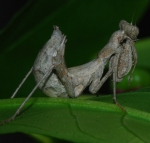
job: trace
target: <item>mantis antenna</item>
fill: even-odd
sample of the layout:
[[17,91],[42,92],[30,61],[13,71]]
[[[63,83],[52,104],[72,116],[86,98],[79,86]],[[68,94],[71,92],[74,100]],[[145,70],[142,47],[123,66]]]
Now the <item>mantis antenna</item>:
[[[132,25],[133,21],[135,14],[137,10],[138,4],[139,6],[139,2],[140,1],[136,2],[136,6],[135,6],[132,16],[131,23]],[[136,17],[135,24],[136,25],[137,18]]]

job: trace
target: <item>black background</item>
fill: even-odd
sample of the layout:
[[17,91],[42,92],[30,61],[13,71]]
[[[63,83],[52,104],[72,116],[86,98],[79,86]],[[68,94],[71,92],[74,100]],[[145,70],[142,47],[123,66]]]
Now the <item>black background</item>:
[[[3,1],[5,0],[0,0],[0,29],[2,29],[7,24],[14,14],[15,13],[25,5],[28,1],[29,0],[7,0]],[[139,39],[143,38],[148,37],[150,36],[150,17],[149,19],[150,13],[150,8],[148,8],[139,23],[137,23],[137,27],[139,27],[140,31],[140,33],[138,37]]]

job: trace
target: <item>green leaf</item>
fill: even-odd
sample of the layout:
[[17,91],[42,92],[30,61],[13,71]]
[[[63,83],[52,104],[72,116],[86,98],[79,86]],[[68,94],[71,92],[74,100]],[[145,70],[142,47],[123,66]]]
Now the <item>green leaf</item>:
[[[150,106],[147,105],[148,108],[137,110],[133,109],[135,106],[140,104],[142,107],[149,102],[150,94],[144,94],[139,92],[123,95],[123,94],[118,97],[123,106],[128,105],[132,106],[133,108],[125,107],[127,114],[122,111],[119,107],[115,105],[102,102],[98,102],[98,100],[104,101],[109,103],[110,97],[100,97],[97,99],[89,98],[86,100],[73,99],[51,98],[33,98],[28,101],[23,111],[20,116],[10,123],[0,126],[0,133],[4,133],[19,132],[40,134],[42,135],[49,136],[74,142],[107,142],[111,143],[118,142],[126,143],[127,141],[138,142],[138,143],[147,142],[150,140],[149,131],[150,133],[150,114],[143,111],[150,110]],[[24,99],[6,99],[0,101],[0,109],[1,113],[0,120],[2,120],[10,117],[18,107]],[[139,102],[139,98],[135,96],[143,97],[141,99],[146,99],[145,102]],[[131,105],[131,101],[133,101],[133,105]],[[92,101],[96,99],[97,101]]]

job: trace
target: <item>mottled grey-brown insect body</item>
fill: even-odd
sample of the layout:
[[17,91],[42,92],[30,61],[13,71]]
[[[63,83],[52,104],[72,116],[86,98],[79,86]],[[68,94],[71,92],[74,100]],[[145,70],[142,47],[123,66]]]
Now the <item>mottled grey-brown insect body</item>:
[[[120,30],[117,30],[111,37],[107,45],[103,48],[99,54],[98,58],[86,64],[76,67],[71,68],[67,68],[64,59],[63,51],[59,50],[56,46],[60,48],[61,42],[64,39],[57,40],[57,45],[52,44],[51,40],[54,38],[58,39],[52,35],[51,38],[41,51],[36,60],[33,68],[36,81],[37,82],[39,82],[42,78],[47,70],[46,66],[47,67],[51,67],[49,66],[51,65],[55,66],[52,68],[57,71],[54,74],[54,72],[42,81],[39,87],[46,95],[53,97],[71,97],[73,98],[79,96],[88,85],[90,85],[88,90],[92,93],[96,93],[98,89],[95,90],[95,88],[99,83],[103,73],[105,66],[112,55],[118,53],[118,47],[120,44],[124,39],[124,32]],[[53,53],[54,51],[55,54],[55,49],[57,54],[56,55],[54,59],[52,52]],[[60,32],[59,32],[58,37],[62,37],[61,35],[59,36]],[[63,45],[63,48],[65,48],[65,45]]]
[[[65,46],[64,42],[62,45],[63,39],[64,41],[64,36],[61,32],[57,26],[55,26],[54,29],[53,33],[50,39],[44,46],[40,52],[39,53],[34,63],[33,68],[33,74],[37,83],[38,83],[49,69],[49,67],[53,66],[54,65],[53,60],[54,55],[58,53],[57,52],[60,47],[60,45]],[[47,95],[51,97],[68,97],[68,96],[64,87],[60,81],[55,73],[51,73],[43,80],[39,86],[40,89]]]
[[[65,62],[64,58],[66,38],[61,32],[57,26],[54,26],[54,30],[51,37],[39,53],[35,61],[33,66],[27,74],[12,96],[10,97],[14,99],[14,97],[31,72],[33,72],[36,81],[36,85],[30,93],[11,118],[1,123],[5,125],[5,123],[15,119],[24,105],[38,87],[47,95],[51,97],[64,97],[68,98],[69,97],[74,98],[79,96],[88,85],[89,87],[89,91],[93,94],[97,92],[101,87],[106,80],[112,75],[113,79],[114,90],[113,97],[114,103],[118,105],[121,109],[125,111],[123,107],[117,102],[116,97],[116,83],[121,82],[124,77],[129,73],[134,63],[133,71],[132,69],[131,74],[132,75],[137,62],[137,58],[138,58],[136,50],[134,44],[137,39],[137,35],[139,34],[139,29],[131,24],[123,20],[119,23],[120,30],[113,33],[109,41],[99,53],[97,58],[90,62],[80,66],[69,68],[67,68]],[[109,61],[109,69],[107,73],[102,77],[105,66]],[[129,80],[131,80],[131,76]]]

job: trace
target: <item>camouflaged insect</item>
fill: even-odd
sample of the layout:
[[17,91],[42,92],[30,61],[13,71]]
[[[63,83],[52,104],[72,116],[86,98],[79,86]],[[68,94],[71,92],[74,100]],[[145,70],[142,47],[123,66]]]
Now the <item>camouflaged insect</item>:
[[[97,92],[108,78],[109,76],[113,76],[114,89],[113,98],[114,102],[123,110],[125,109],[117,102],[116,97],[116,83],[121,82],[124,77],[128,74],[134,64],[133,71],[132,69],[131,76],[133,73],[134,69],[137,62],[137,53],[134,45],[136,40],[139,33],[139,29],[131,24],[122,19],[119,24],[120,29],[112,34],[108,42],[100,52],[99,51],[98,57],[90,62],[80,66],[69,68],[67,68],[65,63],[64,56],[65,50],[66,36],[62,34],[62,33],[57,26],[54,26],[54,30],[51,37],[39,53],[35,61],[33,66],[23,80],[12,96],[11,99],[15,96],[18,91],[31,72],[34,74],[35,80],[37,84],[18,109],[15,113],[10,119],[3,121],[2,125],[3,124],[12,120],[17,116],[24,105],[38,87],[48,96],[53,97],[57,97],[74,98],[79,96],[88,85],[89,87],[89,91],[93,94]],[[109,61],[109,69],[107,73],[102,77],[105,66]]]

